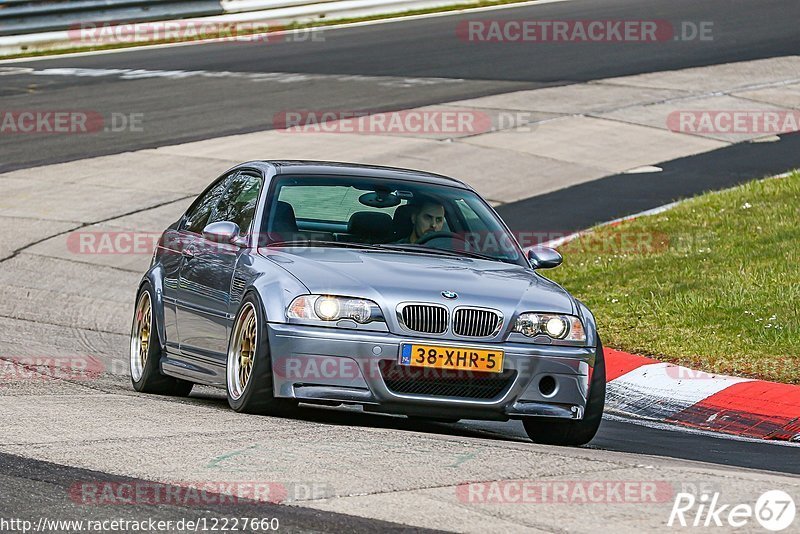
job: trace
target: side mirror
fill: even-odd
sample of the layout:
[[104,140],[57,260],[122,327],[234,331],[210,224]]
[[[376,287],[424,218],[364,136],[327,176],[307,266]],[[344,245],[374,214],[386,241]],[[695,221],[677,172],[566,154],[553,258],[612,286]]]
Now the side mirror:
[[240,228],[236,223],[228,221],[219,221],[207,225],[203,230],[203,236],[208,240],[216,243],[227,244],[240,244],[238,241],[240,232]]
[[530,264],[533,269],[546,269],[558,267],[562,263],[563,258],[559,252],[552,248],[538,245],[530,248],[527,252],[527,257]]

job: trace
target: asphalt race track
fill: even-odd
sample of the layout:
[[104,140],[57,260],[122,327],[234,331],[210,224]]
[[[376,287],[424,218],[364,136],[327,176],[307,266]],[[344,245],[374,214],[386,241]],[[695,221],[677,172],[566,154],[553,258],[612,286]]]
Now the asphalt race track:
[[[623,173],[500,206],[497,210],[512,229],[530,228],[528,220],[534,212],[540,228],[559,228],[567,232],[578,231],[606,221],[656,208],[677,199],[686,198],[708,191],[727,188],[761,177],[780,174],[796,167],[800,148],[800,134],[781,135],[781,141],[776,143],[744,143],[659,164],[663,171],[657,173],[632,175]],[[572,209],[566,214],[563,206],[568,204]]]
[[[753,3],[725,0],[686,1],[612,0],[601,2],[573,0],[542,5],[324,31],[324,41],[262,44],[227,43],[147,49],[64,58],[0,62],[0,102],[5,109],[92,109],[102,113],[142,114],[148,127],[141,132],[84,136],[0,136],[0,172],[272,128],[275,114],[287,109],[396,110],[524,89],[567,84],[618,76],[797,54],[800,49],[800,3],[790,0]],[[649,175],[616,175],[503,205],[498,210],[512,228],[528,228],[533,213],[540,227],[573,230],[665,204],[670,201],[800,166],[800,135],[784,135],[779,143],[742,144],[663,163],[661,173]],[[627,45],[596,45],[589,55],[582,44],[547,44],[520,47],[461,42],[453,36],[458,22],[476,18],[522,19],[529,18],[664,19],[675,21],[713,21],[717,32],[712,43],[674,43]],[[747,475],[747,469],[800,476],[797,446],[739,440],[667,427],[656,428],[614,417],[605,419],[588,452],[639,455],[643,463],[657,457],[713,464]],[[80,478],[120,481],[121,477],[1,453],[0,458],[0,516],[32,517],[78,513],[64,502],[65,488]],[[390,430],[399,435],[418,433],[491,443],[529,444],[520,423],[467,422],[439,424],[339,410],[302,410],[297,418],[334,428],[376,428]],[[271,505],[260,512],[281,514],[282,522],[290,532],[404,530],[402,525],[308,508]],[[206,71],[220,76],[196,77],[149,75],[44,73],[47,69],[129,69],[143,71]],[[202,391],[187,402],[204,407],[226,409],[223,392]],[[98,389],[129,394],[129,384],[118,378],[98,385]],[[162,519],[186,517],[186,509],[165,507],[157,512]],[[79,509],[97,518],[119,516],[113,509]],[[153,509],[128,509],[125,513],[154,516]],[[220,509],[193,511],[203,515],[219,515]],[[224,514],[241,512],[226,507]]]
[[160,506],[156,508],[145,504],[128,507],[121,513],[113,508],[81,507],[74,503],[64,503],[64,497],[77,480],[91,480],[111,484],[133,484],[143,481],[49,463],[0,453],[0,484],[3,489],[3,502],[0,506],[1,517],[13,517],[37,523],[39,517],[82,518],[87,520],[106,521],[123,519],[134,520],[144,517],[150,517],[157,521],[178,520],[189,517],[209,519],[224,516],[249,517],[256,506],[261,517],[279,517],[282,529],[293,532],[319,532],[319,525],[324,524],[327,532],[338,532],[371,533],[377,530],[396,532],[416,532],[418,529],[405,528],[401,525],[298,507],[287,508],[278,504],[247,502],[240,502],[233,506],[228,503],[200,508],[189,506]]
[[[796,29],[800,5],[792,0],[775,0],[758,4],[730,0],[678,1],[621,0],[596,1],[572,0],[566,2],[326,31],[321,42],[227,43],[127,51],[123,53],[15,62],[0,67],[24,68],[141,69],[155,71],[207,71],[213,73],[303,73],[317,78],[253,81],[228,77],[190,78],[141,77],[127,80],[116,76],[0,76],[0,97],[8,109],[55,109],[63,105],[105,113],[144,113],[144,132],[94,136],[88,144],[82,137],[12,136],[0,140],[4,156],[0,161],[0,171],[248,131],[271,129],[275,113],[290,109],[335,110],[397,110],[502,92],[642,73],[796,54],[800,46],[800,33]],[[672,21],[713,21],[715,34],[712,42],[593,43],[588,54],[586,43],[538,43],[534,46],[463,42],[455,37],[459,22],[475,19],[664,19]],[[405,84],[404,78],[421,79]]]

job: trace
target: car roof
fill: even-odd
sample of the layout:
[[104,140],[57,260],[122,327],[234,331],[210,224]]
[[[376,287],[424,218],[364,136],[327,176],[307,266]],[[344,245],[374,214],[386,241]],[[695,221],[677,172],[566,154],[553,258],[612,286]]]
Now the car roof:
[[453,186],[472,190],[472,188],[463,182],[453,178],[423,171],[391,167],[339,162],[303,160],[260,160],[241,165],[244,166],[258,164],[258,166],[274,167],[276,174],[319,176],[324,175],[345,175],[388,179]]

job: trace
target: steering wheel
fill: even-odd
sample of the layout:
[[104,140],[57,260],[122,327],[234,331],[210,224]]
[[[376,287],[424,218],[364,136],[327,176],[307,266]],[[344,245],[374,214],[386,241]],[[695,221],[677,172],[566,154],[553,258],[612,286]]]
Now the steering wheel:
[[[456,239],[467,243],[467,239],[463,236],[453,232],[447,231],[437,231],[435,232],[430,232],[425,234],[417,240],[415,244],[420,245],[425,245],[434,240],[439,239]],[[439,248],[438,246],[433,248]]]

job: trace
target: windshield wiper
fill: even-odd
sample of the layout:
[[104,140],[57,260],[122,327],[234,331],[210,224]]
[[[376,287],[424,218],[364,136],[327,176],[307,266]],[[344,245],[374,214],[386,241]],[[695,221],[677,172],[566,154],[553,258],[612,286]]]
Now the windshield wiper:
[[367,249],[374,250],[380,248],[376,245],[348,242],[317,240],[305,239],[307,240],[299,240],[279,241],[267,244],[267,247],[300,246],[323,247],[355,248],[362,249]]
[[469,257],[473,258],[494,261],[511,262],[504,259],[470,251],[455,251],[430,247],[426,247],[410,244],[374,244],[347,242],[316,240],[289,240],[270,243],[266,246],[286,247],[297,246],[324,247],[353,248],[370,250],[397,251],[434,254],[461,257]]
[[383,245],[375,245],[378,247],[389,250],[396,250],[423,253],[429,253],[453,256],[464,256],[493,261],[505,261],[499,258],[471,251],[459,251],[429,247],[425,247],[411,244],[385,244]]

